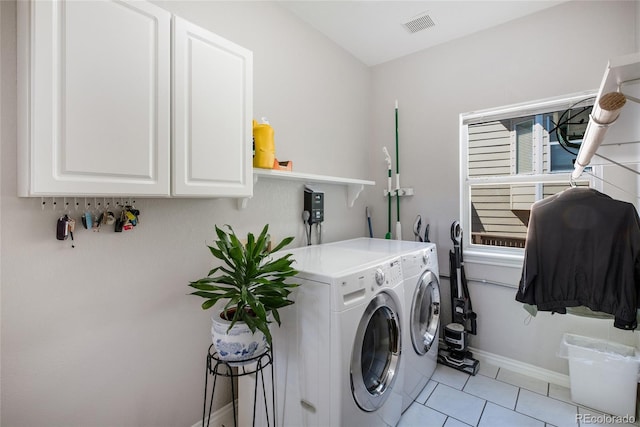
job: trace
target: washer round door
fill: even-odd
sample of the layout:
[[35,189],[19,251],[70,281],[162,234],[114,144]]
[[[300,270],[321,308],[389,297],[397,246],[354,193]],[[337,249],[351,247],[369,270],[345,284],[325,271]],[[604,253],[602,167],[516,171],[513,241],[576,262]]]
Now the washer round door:
[[410,324],[405,326],[410,328],[410,333],[412,342],[414,349],[419,355],[423,355],[427,353],[437,338],[437,334],[439,326],[440,306],[440,291],[438,279],[434,273],[430,271],[425,271],[420,277],[415,290],[410,315]]
[[400,343],[401,337],[399,307],[395,300],[386,292],[381,292],[369,303],[359,323],[354,342],[351,360],[350,371],[352,393],[358,406],[365,411],[371,412],[380,408],[388,397],[396,379],[401,347]]

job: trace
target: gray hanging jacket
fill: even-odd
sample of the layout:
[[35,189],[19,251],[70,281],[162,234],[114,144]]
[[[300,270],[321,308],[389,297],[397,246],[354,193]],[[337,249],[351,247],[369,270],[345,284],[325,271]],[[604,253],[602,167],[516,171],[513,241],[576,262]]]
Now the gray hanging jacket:
[[593,189],[585,188],[570,188],[555,195],[536,202],[532,206],[525,248],[525,256],[520,284],[515,299],[520,302],[537,306],[539,311],[549,311],[565,314],[567,307],[585,306],[592,310],[611,314],[615,317],[614,324],[616,328],[632,330],[637,327],[636,315],[639,301],[640,281],[640,220],[634,205],[614,199]]

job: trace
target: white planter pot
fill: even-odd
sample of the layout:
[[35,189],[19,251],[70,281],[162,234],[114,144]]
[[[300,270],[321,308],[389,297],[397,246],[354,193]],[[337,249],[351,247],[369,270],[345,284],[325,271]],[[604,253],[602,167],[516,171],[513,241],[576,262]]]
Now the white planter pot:
[[267,341],[265,336],[261,331],[257,330],[254,334],[244,322],[238,322],[228,331],[231,322],[220,317],[220,312],[212,316],[212,326],[211,331],[213,344],[218,354],[218,358],[227,362],[241,362],[251,358],[256,357],[264,353],[267,348]]

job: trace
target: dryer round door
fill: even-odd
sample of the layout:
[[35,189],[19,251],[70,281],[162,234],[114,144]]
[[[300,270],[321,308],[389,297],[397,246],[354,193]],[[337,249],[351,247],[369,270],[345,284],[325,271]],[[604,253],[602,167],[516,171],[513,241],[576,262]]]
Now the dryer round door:
[[365,411],[371,412],[380,408],[388,397],[395,381],[400,355],[400,344],[401,336],[399,307],[395,300],[386,292],[381,292],[369,303],[358,325],[351,358],[350,371],[352,393],[358,406]]
[[434,273],[430,271],[425,271],[420,277],[415,290],[410,315],[410,324],[405,326],[410,328],[410,335],[414,349],[419,355],[423,355],[427,353],[437,338],[437,334],[439,326],[440,306],[440,291],[438,279]]

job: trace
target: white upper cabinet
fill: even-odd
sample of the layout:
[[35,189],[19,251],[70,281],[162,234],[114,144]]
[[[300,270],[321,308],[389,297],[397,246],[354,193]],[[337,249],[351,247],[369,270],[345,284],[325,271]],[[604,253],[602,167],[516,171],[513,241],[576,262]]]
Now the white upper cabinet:
[[166,11],[147,2],[101,1],[18,1],[19,142],[19,196],[69,195],[168,195],[170,171],[170,57],[171,15]]
[[132,196],[250,197],[253,185],[251,161],[252,121],[252,53],[145,1],[95,0],[19,0],[18,8],[18,195],[23,196]]
[[172,194],[176,196],[206,196],[211,194],[239,197],[251,196],[253,187],[251,150],[252,144],[252,52],[178,17],[174,17],[173,26],[174,59],[173,68],[173,99]]

